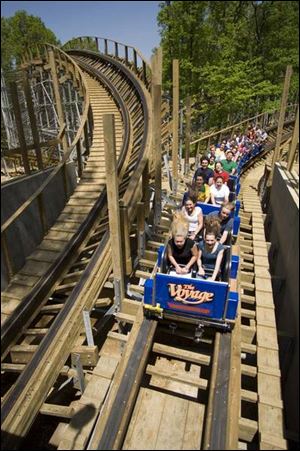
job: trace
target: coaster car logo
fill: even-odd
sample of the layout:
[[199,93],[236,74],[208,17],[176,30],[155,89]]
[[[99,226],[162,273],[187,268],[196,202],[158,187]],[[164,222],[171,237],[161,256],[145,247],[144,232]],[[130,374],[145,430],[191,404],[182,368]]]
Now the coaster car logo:
[[168,283],[170,295],[175,300],[181,302],[185,304],[200,304],[206,302],[211,302],[214,297],[214,293],[205,291],[196,290],[194,285],[190,284],[178,284]]

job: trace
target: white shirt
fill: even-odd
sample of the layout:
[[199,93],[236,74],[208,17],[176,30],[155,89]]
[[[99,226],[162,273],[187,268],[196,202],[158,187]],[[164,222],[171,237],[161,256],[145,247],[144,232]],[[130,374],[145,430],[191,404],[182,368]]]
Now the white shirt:
[[189,233],[194,233],[197,228],[199,223],[198,220],[198,216],[201,212],[202,214],[202,209],[200,207],[196,206],[192,214],[190,216],[187,212],[184,206],[183,208],[183,212],[189,223]]
[[221,205],[224,201],[226,196],[228,198],[230,192],[228,186],[224,184],[223,184],[220,189],[216,189],[218,188],[214,185],[211,185],[210,188],[210,193],[214,196],[214,200],[215,204]]

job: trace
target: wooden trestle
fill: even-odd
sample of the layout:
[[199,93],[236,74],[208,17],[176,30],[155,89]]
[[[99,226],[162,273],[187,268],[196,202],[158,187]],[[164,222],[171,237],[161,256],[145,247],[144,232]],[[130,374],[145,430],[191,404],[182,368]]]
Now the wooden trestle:
[[[150,277],[156,265],[157,251],[169,235],[173,209],[165,205],[157,223],[150,225],[149,200],[145,187],[149,179],[148,166],[140,156],[142,141],[145,145],[145,158],[149,158],[149,138],[143,125],[151,115],[145,106],[151,104],[145,86],[136,88],[135,96],[130,90],[133,78],[124,81],[112,65],[95,61],[89,64],[103,71],[116,83],[126,99],[130,125],[130,148],[120,182],[120,190],[129,215],[127,226],[128,236],[121,237],[130,244],[135,263],[133,272],[127,271],[127,295],[122,301],[122,311],[106,310],[113,305],[114,292],[112,288],[111,243],[103,238],[108,228],[107,210],[92,228],[71,263],[52,288],[56,301],[44,305],[34,323],[23,333],[21,341],[8,349],[9,361],[4,359],[2,372],[20,374],[23,392],[16,381],[4,394],[3,411],[4,450],[11,444],[16,447],[28,432],[37,415],[57,417],[58,421],[49,443],[59,449],[211,449],[210,429],[214,419],[218,417],[215,385],[218,371],[220,335],[209,331],[196,346],[189,323],[178,328],[170,321],[162,326],[144,318],[141,302],[135,300],[143,294],[143,280]],[[240,255],[238,286],[241,303],[230,345],[229,385],[224,424],[224,449],[247,449],[256,446],[260,449],[288,449],[283,436],[283,406],[281,397],[279,359],[271,281],[268,262],[268,249],[264,233],[264,220],[256,187],[264,169],[263,160],[243,175],[241,195],[241,229],[236,247]],[[119,154],[124,137],[120,109],[101,84],[86,74],[94,123],[93,142],[88,161],[80,182],[61,215],[19,274],[14,277],[3,296],[3,319],[7,320],[24,297],[36,284],[85,220],[105,186],[105,171],[102,122],[102,115],[109,112],[115,114],[117,150]],[[84,309],[93,310],[91,320],[96,343],[87,345],[81,314]],[[148,224],[151,237],[146,243],[145,252],[136,251],[136,243]],[[59,395],[72,378],[75,383],[70,403],[61,401]],[[46,346],[46,340],[40,339],[48,334],[52,341],[39,360],[35,351]],[[181,201],[185,185],[183,180],[178,185],[176,199]],[[89,56],[76,55],[83,66],[89,63]],[[72,364],[79,354],[81,368]]]

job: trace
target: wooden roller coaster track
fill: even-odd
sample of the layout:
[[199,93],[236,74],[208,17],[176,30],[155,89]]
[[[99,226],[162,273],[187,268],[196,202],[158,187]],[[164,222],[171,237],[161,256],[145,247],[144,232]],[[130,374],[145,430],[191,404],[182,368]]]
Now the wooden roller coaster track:
[[[111,300],[101,296],[112,270],[106,189],[102,115],[109,112],[115,115],[119,186],[119,195],[128,216],[128,231],[135,232],[142,206],[148,212],[149,196],[149,166],[152,126],[150,90],[150,70],[144,60],[139,71],[137,64],[137,53],[130,64],[127,49],[123,60],[118,54],[120,43],[116,43],[114,56],[83,50],[68,50],[68,56],[55,49],[57,59],[62,63],[70,59],[74,75],[85,91],[85,113],[76,139],[55,172],[62,171],[69,155],[84,134],[85,123],[92,132],[92,141],[86,168],[81,168],[80,181],[58,219],[37,249],[28,259],[23,269],[13,276],[3,296],[4,312],[2,331],[2,368],[5,391],[2,404],[2,442],[4,449],[16,449],[28,433],[39,413],[69,419],[69,424],[56,442],[57,449],[141,449],[148,449],[178,449],[178,443],[185,449],[228,449],[240,440],[251,442],[258,430],[256,421],[239,418],[238,400],[228,396],[233,383],[234,372],[229,368],[233,361],[242,366],[242,373],[253,376],[256,367],[239,363],[240,351],[254,353],[253,347],[246,343],[233,352],[237,339],[216,333],[206,336],[195,347],[188,325],[176,331],[171,320],[168,328],[158,327],[156,321],[144,318],[140,302],[125,298],[121,313],[110,309],[94,325],[99,347],[86,343],[86,336],[82,328],[82,311],[111,305]],[[137,280],[150,277],[156,261],[156,250],[166,239],[170,223],[170,212],[165,207],[160,222],[151,228],[146,250],[139,259],[139,265],[130,275],[130,290],[138,297],[144,290]],[[71,359],[79,353],[84,370],[86,387],[74,407],[53,405],[49,401],[56,385],[75,377]],[[31,202],[42,195],[46,182],[1,228],[2,235]],[[244,389],[241,393],[242,399],[255,403],[257,399],[254,393]],[[239,282],[247,291],[255,289],[249,275]],[[228,425],[234,410],[238,432]],[[253,269],[251,261],[249,256],[243,259],[244,268]],[[287,124],[283,142],[290,136],[292,122]],[[272,137],[264,152],[270,152],[276,143]],[[244,300],[250,303],[253,296],[243,291]],[[242,222],[245,242],[247,225]],[[48,48],[41,64],[46,64]],[[249,168],[258,163],[250,161]],[[7,265],[10,260],[6,249]],[[266,432],[261,442],[268,438]],[[254,314],[242,312],[248,317]],[[161,420],[165,416],[166,426]]]

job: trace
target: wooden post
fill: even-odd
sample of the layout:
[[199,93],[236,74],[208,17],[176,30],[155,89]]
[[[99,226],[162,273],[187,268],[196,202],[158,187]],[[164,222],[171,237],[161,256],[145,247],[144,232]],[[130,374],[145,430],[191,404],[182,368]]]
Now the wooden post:
[[162,73],[161,69],[162,65],[162,49],[159,48],[152,60],[152,104],[153,126],[153,151],[154,155],[155,177],[155,193],[154,216],[154,224],[156,225],[159,223],[161,214],[161,168],[162,164],[161,143],[161,81]]
[[17,87],[16,82],[12,81],[14,82],[10,82],[11,99],[15,116],[16,123],[19,142],[20,147],[22,156],[23,165],[24,165],[25,172],[28,176],[31,173],[30,168],[27,151],[27,149],[22,120],[20,107],[18,98]]
[[110,235],[112,262],[115,290],[115,305],[122,311],[122,301],[125,296],[124,277],[121,238],[119,203],[118,183],[116,157],[115,133],[114,114],[103,114],[103,121],[104,146],[105,154],[106,178],[107,197],[109,216]]
[[81,148],[81,143],[80,138],[79,138],[76,144],[77,159],[78,173],[78,174],[79,179],[82,175],[83,169],[82,157]]
[[191,98],[189,95],[186,99],[186,119],[185,140],[185,164],[184,173],[186,176],[189,172],[189,168],[190,148],[190,143],[191,123]]
[[40,193],[37,198],[38,204],[39,215],[40,217],[43,233],[46,234],[47,230],[47,220],[44,205],[43,197],[43,193]]
[[149,182],[149,160],[147,160],[142,175],[142,191],[143,195],[142,200],[144,202],[145,206],[145,216],[146,220],[149,216],[150,208],[150,201]]
[[87,121],[84,125],[84,134],[85,150],[86,148],[85,152],[87,156],[88,154],[89,156],[90,152],[89,140],[88,133],[88,123]]
[[130,232],[129,227],[128,208],[125,204],[123,200],[119,200],[120,210],[120,218],[122,238],[121,240],[122,244],[122,248],[123,262],[124,273],[128,276],[132,273],[132,265],[130,245]]
[[137,228],[138,248],[138,255],[139,259],[144,257],[145,251],[145,220],[144,203],[142,202],[138,202],[137,205]]
[[177,191],[178,175],[178,125],[179,103],[179,60],[174,58],[173,63],[173,70],[172,74],[173,84],[173,134],[172,157],[172,162],[173,166],[172,170],[173,176],[173,191],[175,195]]
[[[65,120],[64,115],[61,98],[59,86],[58,76],[57,75],[55,59],[53,50],[49,50],[48,55],[49,53],[49,62],[50,66],[53,85],[54,94],[55,98],[56,106],[59,122],[60,127],[63,127]],[[65,133],[62,138],[62,144],[63,150],[65,153],[68,147],[67,141]]]
[[293,165],[295,157],[297,145],[299,142],[299,106],[298,106],[296,115],[295,124],[293,132],[292,141],[289,149],[289,153],[287,166],[287,170],[291,172]]
[[8,283],[9,283],[14,274],[14,272],[12,262],[9,251],[6,234],[6,231],[4,231],[1,235],[1,244],[3,247],[3,253],[6,267],[7,271],[7,277]]
[[39,137],[34,109],[31,93],[29,81],[27,72],[24,72],[23,83],[24,90],[26,101],[30,122],[33,140],[34,145],[36,154],[38,169],[43,170],[43,166],[42,155],[40,145]]
[[288,65],[286,71],[283,91],[281,101],[280,113],[278,123],[276,141],[275,148],[272,161],[272,167],[270,177],[270,182],[271,184],[274,172],[275,163],[279,160],[280,155],[280,148],[283,128],[287,103],[289,89],[292,72],[292,66]]

